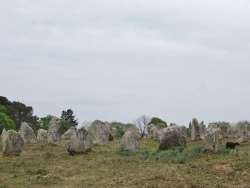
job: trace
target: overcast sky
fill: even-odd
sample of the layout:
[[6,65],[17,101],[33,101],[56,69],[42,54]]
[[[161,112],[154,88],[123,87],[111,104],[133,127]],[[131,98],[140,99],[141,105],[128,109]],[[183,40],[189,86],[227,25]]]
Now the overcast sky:
[[204,120],[206,126],[209,122],[220,121],[236,122],[240,120],[250,120],[250,0],[177,0],[107,0],[10,0],[0,2],[0,95],[7,97],[11,101],[18,101],[33,107],[35,116],[43,117],[50,114],[60,117],[62,110],[72,109],[80,122],[96,120],[130,122],[144,114],[153,117],[158,117],[170,123],[174,122],[181,125],[187,125],[195,117],[200,121]]

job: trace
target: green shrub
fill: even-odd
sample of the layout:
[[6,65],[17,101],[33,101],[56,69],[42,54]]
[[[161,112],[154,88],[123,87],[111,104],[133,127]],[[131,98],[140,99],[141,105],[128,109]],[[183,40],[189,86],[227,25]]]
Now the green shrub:
[[124,150],[126,151],[118,151],[117,154],[123,156],[135,156],[136,154],[136,152],[128,150]]

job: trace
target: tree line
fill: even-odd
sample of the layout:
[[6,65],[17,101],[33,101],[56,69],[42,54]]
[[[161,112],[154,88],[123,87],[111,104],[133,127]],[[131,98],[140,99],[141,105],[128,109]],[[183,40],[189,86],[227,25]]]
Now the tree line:
[[[18,101],[9,101],[8,98],[4,97],[5,96],[0,96],[0,133],[1,133],[3,129],[9,130],[11,129],[19,131],[22,123],[24,122],[28,123],[31,128],[35,131],[36,131],[40,128],[47,129],[52,116],[50,115],[40,118],[34,115],[33,114],[33,110],[34,111],[32,106],[26,106],[25,104]],[[61,123],[63,128],[63,132],[67,131],[71,126],[75,126],[74,127],[78,125],[78,121],[75,117],[72,110],[68,109],[69,110],[63,110],[61,114]]]
[[[4,128],[7,130],[13,129],[19,131],[22,123],[24,122],[28,123],[31,128],[35,131],[41,128],[47,130],[50,121],[53,115],[49,115],[40,118],[32,114],[34,110],[32,106],[28,106],[23,103],[16,101],[9,101],[5,96],[0,96],[0,134]],[[152,118],[146,115],[142,115],[133,121],[132,123],[137,126],[142,138],[147,134],[147,127],[150,123],[156,125],[160,123],[167,125],[167,123],[161,119],[157,117]],[[61,120],[62,129],[63,133],[67,131],[71,126],[76,127],[78,124],[78,119],[76,119],[72,109],[71,109],[61,111],[61,116],[60,120]],[[124,123],[114,121],[109,124],[117,129],[117,137],[122,137],[124,133],[125,125]]]

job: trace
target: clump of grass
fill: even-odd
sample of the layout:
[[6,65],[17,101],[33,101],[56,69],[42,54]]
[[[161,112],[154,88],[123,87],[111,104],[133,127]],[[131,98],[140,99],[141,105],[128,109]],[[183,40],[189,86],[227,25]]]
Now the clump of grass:
[[219,148],[219,154],[225,155],[229,155],[230,154],[230,150],[225,148],[221,148],[220,150]]
[[198,146],[194,146],[193,150],[193,154],[194,156],[198,156],[201,155],[202,151],[204,151],[204,146],[200,145],[196,145]]
[[123,151],[118,151],[117,154],[123,156],[135,156],[137,153],[133,151],[127,150]]
[[148,150],[146,150],[140,153],[140,157],[143,159],[150,159],[154,161],[162,161],[166,162],[173,163],[183,164],[187,162],[188,160],[186,156],[185,151],[186,150],[185,146],[179,146],[181,147],[176,147],[166,151],[162,151],[158,150],[155,152],[150,153]]

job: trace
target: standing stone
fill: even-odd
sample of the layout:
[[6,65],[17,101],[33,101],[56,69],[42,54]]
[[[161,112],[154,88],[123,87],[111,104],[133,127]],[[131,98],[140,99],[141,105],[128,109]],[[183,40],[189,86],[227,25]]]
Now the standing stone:
[[72,139],[70,138],[76,134],[76,128],[72,126],[72,127],[69,128],[61,137],[61,139]]
[[22,137],[23,137],[25,144],[32,143],[36,143],[37,141],[36,136],[32,128],[25,122],[24,121],[21,125],[20,130],[19,132]]
[[110,130],[112,138],[116,138],[115,137],[117,134],[117,129],[114,127],[110,126]]
[[62,129],[60,119],[56,117],[52,116],[52,117],[49,124],[48,129],[48,143],[54,145],[59,145],[61,136]]
[[139,143],[140,135],[136,132],[131,130],[127,130],[129,131],[126,131],[121,140],[119,150],[122,151],[126,151],[139,152],[140,150],[140,141]]
[[203,123],[201,123],[199,124],[200,138],[203,139],[204,139],[205,136],[207,132],[206,127]]
[[201,139],[200,134],[200,127],[197,119],[195,118],[193,118],[192,123],[192,129],[191,140],[196,141],[196,140],[200,140]]
[[151,138],[149,139],[153,138],[154,130],[155,125],[153,124],[151,124],[147,126],[148,138]]
[[187,141],[187,137],[185,136],[181,130],[181,128],[177,126],[170,126],[172,127],[167,127],[163,129],[163,135],[160,141],[159,149],[162,150],[166,150],[170,149],[174,147],[185,146]]
[[39,129],[37,133],[37,139],[40,140],[47,140],[48,139],[48,135],[47,130],[41,129]]
[[229,133],[228,128],[229,130],[231,126],[229,125],[231,124],[226,124],[224,123],[223,125],[223,122],[212,122],[214,123],[209,123],[208,128],[209,129],[215,129],[219,128],[220,129],[220,133],[223,139],[224,138],[228,138],[229,136],[228,131]]
[[210,129],[209,131],[204,138],[205,146],[205,151],[207,152],[214,153],[218,153],[219,149],[219,145],[222,137],[221,137],[220,133],[220,129],[218,128],[216,129]]
[[137,127],[133,124],[126,124],[125,127],[125,132],[129,131],[133,131],[139,134],[139,130],[138,127]]
[[113,139],[113,137],[112,137],[109,125],[99,120],[95,120],[90,126],[88,131],[93,141],[93,144],[104,145],[106,145],[108,142],[109,141]]
[[13,130],[9,130],[3,138],[3,155],[9,156],[10,155],[14,155],[19,156],[21,153],[23,149],[25,144],[24,141],[23,137],[20,134]]
[[76,133],[72,135],[71,139],[67,144],[67,151],[72,155],[76,154],[85,153],[91,151],[92,147],[92,141],[90,136],[87,131],[83,128],[76,130]]
[[1,137],[1,142],[6,134],[6,130],[5,127],[2,131],[1,135],[0,139]]
[[154,140],[159,141],[162,139],[163,135],[163,129],[167,127],[166,126],[164,123],[160,123],[158,124],[154,127],[153,134]]

